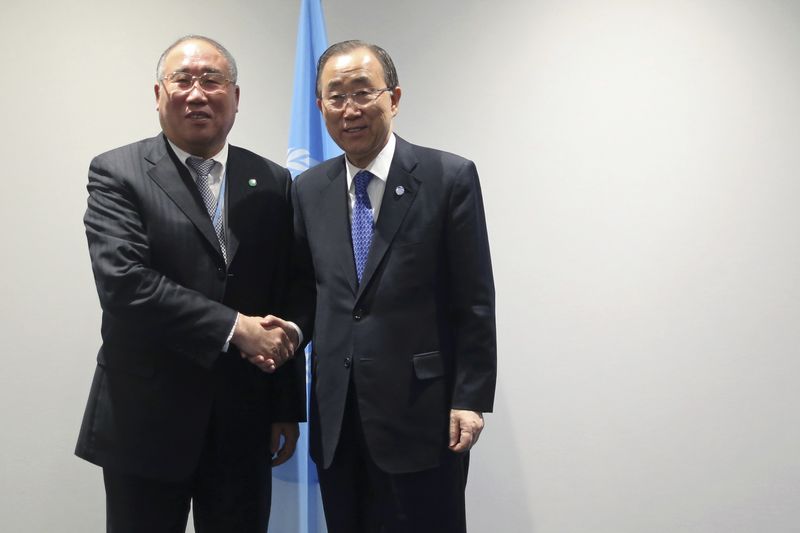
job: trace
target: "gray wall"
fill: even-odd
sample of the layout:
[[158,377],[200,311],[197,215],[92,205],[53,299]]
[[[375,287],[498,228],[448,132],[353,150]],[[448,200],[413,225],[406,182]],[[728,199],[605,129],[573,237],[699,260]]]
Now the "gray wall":
[[[800,358],[800,183],[797,170],[800,151],[800,4],[789,1],[441,1],[369,2],[330,0],[325,3],[330,41],[358,37],[381,43],[395,56],[404,93],[397,129],[405,138],[473,157],[482,175],[497,285],[500,374],[496,409],[473,456],[467,497],[472,532],[546,533],[797,532],[800,497]],[[82,227],[87,166],[93,154],[156,133],[158,126],[152,87],[156,59],[167,43],[185,32],[208,33],[227,45],[240,61],[242,101],[231,140],[281,162],[285,160],[298,2],[284,0],[210,2],[4,0],[0,12],[4,72],[2,138],[4,261],[0,262],[3,362],[0,378],[0,529],[11,532],[102,531],[104,518],[101,471],[71,456],[99,345],[99,314]]]

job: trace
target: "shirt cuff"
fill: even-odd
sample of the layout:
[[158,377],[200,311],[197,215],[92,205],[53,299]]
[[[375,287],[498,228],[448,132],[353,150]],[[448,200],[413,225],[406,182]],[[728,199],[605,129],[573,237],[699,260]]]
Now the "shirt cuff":
[[295,323],[291,321],[287,321],[288,324],[294,328],[298,335],[298,347],[303,344],[303,341],[304,337],[302,332],[300,328]]
[[223,353],[227,352],[232,338],[234,334],[236,327],[238,323],[239,314],[237,313],[234,323],[226,340],[222,348]]

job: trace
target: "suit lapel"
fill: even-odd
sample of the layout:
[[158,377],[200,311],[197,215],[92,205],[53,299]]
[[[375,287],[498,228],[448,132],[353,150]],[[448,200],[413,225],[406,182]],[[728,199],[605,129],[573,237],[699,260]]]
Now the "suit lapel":
[[354,295],[358,286],[353,255],[349,219],[347,183],[344,156],[339,156],[328,171],[329,184],[322,190],[320,201],[321,219],[334,222],[325,227],[327,237],[334,254]]
[[[381,204],[379,215],[362,279],[357,295],[357,300],[361,296],[381,262],[414,200],[421,183],[412,173],[417,165],[417,161],[408,143],[396,136],[397,142]],[[352,250],[350,256],[352,263]]]
[[154,166],[148,170],[148,175],[158,184],[177,206],[192,222],[198,230],[217,252],[221,259],[222,255],[217,237],[196,185],[188,171],[177,159],[177,158],[168,147],[165,137],[161,136],[156,137],[153,150],[144,158]]

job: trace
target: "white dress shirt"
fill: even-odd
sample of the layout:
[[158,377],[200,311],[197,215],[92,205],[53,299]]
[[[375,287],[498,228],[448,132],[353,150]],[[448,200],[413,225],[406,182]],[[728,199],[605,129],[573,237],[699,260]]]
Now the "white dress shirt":
[[347,174],[347,181],[349,201],[349,214],[352,222],[352,212],[355,201],[355,186],[353,180],[354,176],[361,170],[367,170],[375,176],[369,183],[367,187],[367,192],[372,208],[373,222],[377,221],[388,176],[389,171],[394,155],[396,143],[394,133],[390,133],[387,143],[371,163],[362,169],[355,166],[345,157]]

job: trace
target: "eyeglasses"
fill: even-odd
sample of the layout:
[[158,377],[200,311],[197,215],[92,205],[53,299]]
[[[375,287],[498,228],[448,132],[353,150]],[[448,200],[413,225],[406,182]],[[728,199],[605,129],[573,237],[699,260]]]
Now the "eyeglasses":
[[195,76],[187,72],[177,71],[166,76],[162,79],[168,87],[171,94],[182,94],[190,92],[194,87],[196,82],[201,90],[207,94],[214,94],[223,92],[228,83],[232,82],[221,73],[208,72]]
[[352,101],[355,106],[359,108],[367,107],[375,101],[383,92],[391,91],[393,90],[389,87],[379,89],[373,88],[361,89],[352,93],[331,94],[323,98],[323,101],[328,108],[334,110],[339,110],[344,109],[348,101]]

